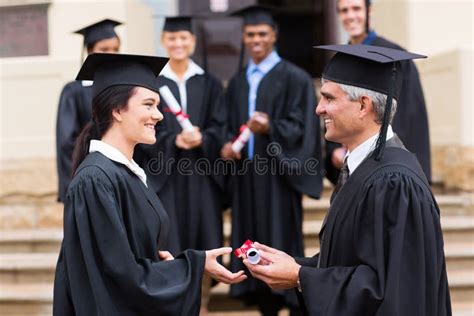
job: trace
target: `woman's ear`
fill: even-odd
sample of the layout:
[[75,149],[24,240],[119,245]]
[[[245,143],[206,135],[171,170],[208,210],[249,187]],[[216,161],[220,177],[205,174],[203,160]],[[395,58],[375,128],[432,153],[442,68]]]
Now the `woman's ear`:
[[115,121],[122,122],[122,118],[121,113],[119,109],[114,109],[112,112],[112,116]]

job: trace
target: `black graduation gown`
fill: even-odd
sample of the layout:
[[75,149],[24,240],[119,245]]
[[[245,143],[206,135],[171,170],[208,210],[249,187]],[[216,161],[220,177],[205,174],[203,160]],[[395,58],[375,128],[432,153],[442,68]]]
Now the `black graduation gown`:
[[[383,160],[376,162],[372,159],[365,160],[353,173],[332,202],[324,229],[321,253],[312,258],[296,259],[302,266],[299,275],[305,307],[310,315],[366,315],[385,316],[389,315],[438,316],[451,315],[451,309],[439,209],[427,181],[419,164],[414,155],[401,148],[386,148]],[[317,269],[318,259],[321,265]]]
[[[430,146],[428,118],[424,96],[417,68],[412,60],[401,61],[401,68],[403,76],[402,86],[395,116],[392,124],[394,132],[398,135],[408,150],[415,154],[429,182],[431,182],[431,169]],[[338,170],[331,166],[330,157],[334,148],[341,146],[338,144],[327,142],[326,154],[327,152],[326,167],[329,180],[336,184],[338,177]],[[401,50],[405,50],[402,47],[378,35],[370,45],[385,47]]]
[[[224,98],[221,84],[217,79],[209,74],[194,75],[186,81],[187,97],[187,112],[193,125],[200,127],[203,137],[203,146],[192,150],[183,150],[176,147],[175,143],[176,137],[182,130],[174,115],[167,108],[166,102],[162,99],[160,105],[160,110],[164,115],[164,120],[157,125],[156,130],[157,142],[153,145],[138,145],[136,152],[136,157],[139,164],[143,166],[153,187],[156,191],[171,219],[171,235],[170,252],[176,253],[189,248],[202,250],[222,247],[223,241],[222,225],[223,185],[223,179],[213,171],[213,165],[223,144],[225,117]],[[178,86],[174,81],[162,76],[158,76],[159,86],[167,85],[179,103],[180,101]]]
[[85,125],[91,120],[92,114],[92,86],[83,86],[80,81],[74,81],[67,84],[63,89],[60,97],[58,109],[56,129],[56,152],[58,180],[58,201],[64,202],[67,189],[72,177],[72,159],[75,142],[77,137]]
[[[270,129],[268,135],[255,135],[254,160],[249,163],[246,145],[242,150],[242,160],[236,162],[238,173],[233,175],[230,180],[232,195],[232,231],[231,242],[233,248],[239,247],[245,240],[250,239],[270,245],[295,256],[300,256],[304,253],[302,227],[302,192],[317,198],[321,191],[321,177],[319,172],[320,146],[320,138],[319,119],[314,112],[316,101],[315,93],[311,78],[305,72],[288,62],[283,60],[264,76],[259,85],[256,103],[256,111],[266,112],[270,118]],[[248,101],[249,87],[244,69],[232,79],[227,90],[229,137],[237,135],[240,127],[248,120]],[[255,297],[255,292],[267,286],[250,277],[247,281],[231,286],[231,295],[244,298],[251,302]],[[291,170],[285,164],[290,158],[294,162],[314,162],[314,165],[307,164],[299,175],[294,164]],[[232,272],[244,268],[241,260],[232,256],[231,265]]]
[[64,215],[64,237],[56,269],[53,314],[58,316],[77,315],[198,315],[200,307],[201,282],[205,258],[204,252],[189,250],[170,261],[160,261],[157,251],[166,249],[169,219],[155,193],[146,187],[139,178],[123,165],[109,160],[99,152],[89,154],[79,168],[69,187],[66,197]]

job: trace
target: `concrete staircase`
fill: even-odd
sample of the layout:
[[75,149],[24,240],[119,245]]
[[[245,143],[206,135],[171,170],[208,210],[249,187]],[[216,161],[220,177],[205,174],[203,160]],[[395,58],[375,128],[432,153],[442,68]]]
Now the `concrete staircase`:
[[[51,315],[52,309],[52,286],[54,278],[54,271],[62,235],[62,227],[54,227],[47,229],[16,229],[4,230],[0,232],[0,315]],[[449,193],[438,189],[436,195],[442,214],[442,224],[444,235],[448,272],[454,315],[459,316],[474,316],[474,195],[464,193]],[[329,187],[321,200],[304,199],[304,223],[303,228],[305,237],[306,255],[312,255],[318,251],[318,244],[317,237],[325,213],[329,205]],[[228,298],[228,286],[220,284],[211,290],[210,315],[218,315],[227,316],[244,314],[248,316],[259,315],[256,309],[247,307],[235,300]],[[230,233],[229,213],[225,212],[225,228],[224,229],[227,239]],[[51,209],[59,209],[51,196],[50,205]],[[48,207],[43,200],[42,209]],[[14,208],[21,209],[21,205],[17,204]],[[285,310],[280,315],[288,315]],[[228,262],[229,258],[223,259]]]

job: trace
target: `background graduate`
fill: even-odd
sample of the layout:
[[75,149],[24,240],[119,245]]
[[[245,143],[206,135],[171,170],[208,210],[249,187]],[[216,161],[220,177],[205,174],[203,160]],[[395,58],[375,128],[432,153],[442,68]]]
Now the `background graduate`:
[[[92,94],[91,89],[92,82],[88,81],[72,81],[65,85],[61,93],[58,107],[56,131],[56,147],[58,182],[58,200],[63,203],[68,185],[72,177],[72,158],[75,141],[82,129],[91,119]],[[113,20],[105,19],[74,32],[84,36],[83,52],[86,48],[87,54],[98,53],[118,53],[120,45],[120,40],[113,27],[123,24]]]
[[326,139],[343,144],[348,150],[338,183],[331,199],[331,204],[320,234],[320,253],[311,258],[293,258],[281,251],[258,244],[265,265],[253,266],[245,263],[254,276],[264,281],[273,289],[298,288],[303,302],[302,307],[311,315],[349,316],[354,315],[391,315],[440,316],[451,315],[451,307],[440,221],[440,212],[425,175],[415,155],[406,150],[399,138],[393,131],[390,124],[397,106],[398,93],[402,84],[402,78],[400,61],[424,56],[386,48],[363,45],[333,45],[320,47],[337,52],[328,64],[323,75],[322,97],[315,111],[324,119],[326,130]]
[[[422,87],[417,69],[412,60],[401,61],[401,65],[403,74],[403,81],[399,99],[397,112],[393,121],[393,126],[394,130],[403,142],[407,149],[415,154],[420,163],[427,178],[431,183],[431,170],[430,147],[428,120],[427,112]],[[371,45],[403,50],[399,45],[378,35],[370,26],[371,0],[337,0],[337,8],[339,20],[350,38],[349,40],[350,44],[360,44]],[[333,183],[337,182],[339,170],[342,165],[342,160],[346,150],[340,146],[340,144],[328,142],[328,146],[326,150],[326,166],[328,173],[328,177]]]
[[186,250],[175,258],[166,250],[169,230],[169,218],[155,193],[149,188],[145,173],[132,158],[135,146],[139,143],[153,144],[156,140],[154,126],[164,118],[158,109],[159,97],[156,77],[166,62],[167,58],[131,55],[94,54],[88,57],[78,75],[77,80],[94,80],[93,91],[92,122],[88,123],[77,139],[74,156],[74,168],[75,174],[66,194],[64,217],[64,236],[56,270],[54,293],[54,315],[199,315],[201,280],[203,273],[222,281],[230,283],[244,280],[243,271],[233,274],[218,263],[215,257],[231,252],[231,247],[206,251]]
[[[221,152],[222,158],[235,160],[240,173],[232,175],[230,186],[232,194],[232,233],[231,240],[233,248],[239,247],[246,239],[259,240],[284,250],[297,257],[304,254],[302,227],[302,193],[318,198],[321,190],[321,178],[319,172],[320,144],[319,119],[313,115],[316,102],[315,91],[310,76],[301,69],[281,58],[274,48],[277,37],[277,26],[268,7],[250,6],[233,14],[243,17],[243,29],[242,40],[250,56],[247,66],[239,71],[230,81],[226,94],[226,99],[228,110],[228,140]],[[277,315],[279,309],[286,305],[295,306],[297,302],[293,292],[271,291],[263,283],[250,278],[247,282],[231,287],[231,295],[243,299],[249,303],[257,303],[261,312],[265,315]],[[254,134],[239,155],[231,150],[231,139],[237,135],[242,124],[247,124]],[[243,268],[241,260],[233,256],[231,262],[232,269]],[[316,165],[308,166],[307,161],[315,161]]]
[[[193,53],[196,42],[196,38],[193,32],[191,16],[166,17],[161,39],[162,45],[166,50],[170,59],[158,78],[158,86],[167,85],[194,126],[194,131],[188,132],[183,130],[162,98],[160,108],[166,119],[156,127],[157,142],[152,145],[143,145],[138,147],[136,157],[147,173],[153,188],[158,195],[170,217],[170,229],[171,241],[169,250],[175,254],[189,248],[202,250],[217,248],[223,246],[222,218],[223,196],[223,183],[214,172],[213,163],[219,156],[219,151],[223,143],[225,117],[222,86],[218,80],[195,63],[190,57]],[[203,283],[203,314],[207,305],[211,279],[204,278]],[[203,163],[200,167],[195,165],[199,161]],[[182,168],[184,161],[188,165]]]

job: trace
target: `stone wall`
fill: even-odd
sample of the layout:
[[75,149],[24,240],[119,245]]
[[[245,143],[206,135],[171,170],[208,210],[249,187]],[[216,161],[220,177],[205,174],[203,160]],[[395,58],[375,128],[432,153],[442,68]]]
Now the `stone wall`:
[[55,161],[52,159],[39,158],[37,159],[27,159],[3,161],[0,170],[0,230],[17,229],[46,228],[58,228],[62,227],[63,204],[56,202],[57,193],[57,181]]

